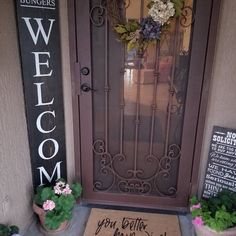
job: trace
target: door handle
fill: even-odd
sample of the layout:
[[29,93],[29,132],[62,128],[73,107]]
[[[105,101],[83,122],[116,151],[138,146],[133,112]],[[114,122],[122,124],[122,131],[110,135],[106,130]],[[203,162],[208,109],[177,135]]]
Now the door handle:
[[96,90],[91,87],[90,86],[89,84],[85,83],[80,86],[82,87],[80,87],[83,92],[96,91]]

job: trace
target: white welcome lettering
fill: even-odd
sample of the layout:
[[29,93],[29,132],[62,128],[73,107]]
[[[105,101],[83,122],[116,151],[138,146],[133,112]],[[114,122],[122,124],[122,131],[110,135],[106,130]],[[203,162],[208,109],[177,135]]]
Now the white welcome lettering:
[[57,177],[56,180],[57,180],[61,178],[61,170],[60,166],[62,162],[58,162],[55,167],[51,176],[51,178],[43,166],[36,168],[39,169],[40,175],[40,183],[39,187],[40,186],[44,185],[43,178],[43,174],[49,182],[50,183],[51,183],[53,178],[55,174],[56,173],[57,173]]
[[36,35],[31,25],[31,21],[30,23],[31,18],[29,17],[22,17],[23,21],[24,20],[29,31],[35,45],[36,45],[38,41],[39,36],[40,32],[47,46],[49,41],[49,40],[53,24],[55,20],[56,19],[48,19],[50,22],[50,24],[47,35],[42,24],[42,18],[33,18],[37,23],[38,27]]
[[[45,160],[49,160],[56,156],[56,154],[57,154],[59,150],[59,146],[58,142],[54,139],[49,138],[49,139],[44,140],[39,146],[38,149],[38,153],[41,158]],[[49,141],[53,142],[54,146],[54,152],[51,156],[47,157],[43,154],[43,147],[46,142],[47,142]]]
[[54,103],[54,98],[51,98],[53,99],[49,102],[43,102],[42,99],[42,85],[45,83],[43,82],[41,83],[34,83],[37,87],[37,94],[38,104],[34,106],[39,106],[50,105]]
[[46,130],[42,128],[41,121],[42,117],[46,114],[52,114],[55,118],[55,111],[46,111],[42,113],[38,116],[38,117],[36,121],[36,125],[38,130],[42,133],[49,133],[53,131],[54,129],[55,131],[56,125],[50,130]]
[[48,60],[44,61],[45,62],[40,61],[40,55],[45,55],[49,57],[50,59],[50,53],[48,52],[32,52],[33,55],[34,53],[35,59],[35,65],[36,75],[35,73],[34,77],[38,77],[45,76],[43,77],[50,76],[51,76],[53,71],[52,69],[49,73],[43,74],[41,72],[41,66],[47,66],[45,67],[49,68],[49,62]]

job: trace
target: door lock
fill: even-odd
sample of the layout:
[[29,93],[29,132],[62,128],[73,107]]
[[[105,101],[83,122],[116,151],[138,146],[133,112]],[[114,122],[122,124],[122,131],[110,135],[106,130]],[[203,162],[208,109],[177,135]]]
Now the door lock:
[[82,87],[80,87],[83,92],[96,91],[95,89],[91,88],[89,84],[85,83],[80,86]]
[[87,67],[83,67],[83,69],[82,67],[80,71],[82,75],[87,76],[90,72],[89,68]]

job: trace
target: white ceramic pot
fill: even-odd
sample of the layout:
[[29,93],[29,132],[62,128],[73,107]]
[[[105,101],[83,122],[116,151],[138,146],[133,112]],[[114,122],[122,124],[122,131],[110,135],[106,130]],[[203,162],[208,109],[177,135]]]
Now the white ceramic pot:
[[217,232],[211,229],[207,226],[198,226],[194,225],[197,236],[236,236],[236,227],[231,228],[223,231],[221,232]]

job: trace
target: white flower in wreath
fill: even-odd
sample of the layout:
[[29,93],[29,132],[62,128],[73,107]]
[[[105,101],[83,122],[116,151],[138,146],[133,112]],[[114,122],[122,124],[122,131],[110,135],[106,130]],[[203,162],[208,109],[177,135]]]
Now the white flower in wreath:
[[168,22],[169,18],[173,16],[174,16],[175,12],[174,4],[169,0],[163,2],[163,0],[152,0],[153,3],[151,7],[148,12],[151,17],[152,17],[154,21],[158,22],[162,25],[163,25]]
[[138,29],[134,32],[133,32],[130,34],[131,42],[134,43],[138,41],[140,37],[140,30]]

